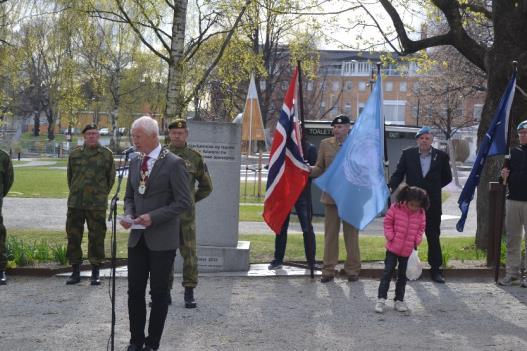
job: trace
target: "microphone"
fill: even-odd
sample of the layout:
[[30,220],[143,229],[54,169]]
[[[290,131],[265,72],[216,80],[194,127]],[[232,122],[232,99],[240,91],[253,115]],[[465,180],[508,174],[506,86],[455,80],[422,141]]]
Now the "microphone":
[[135,145],[133,145],[122,152],[123,155],[128,155],[132,153],[137,151]]

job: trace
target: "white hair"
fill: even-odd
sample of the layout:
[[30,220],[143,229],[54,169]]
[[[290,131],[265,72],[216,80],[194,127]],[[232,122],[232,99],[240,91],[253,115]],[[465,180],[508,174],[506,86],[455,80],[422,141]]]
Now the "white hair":
[[132,131],[137,128],[142,128],[145,132],[146,134],[150,135],[154,135],[158,136],[159,132],[158,122],[154,119],[149,116],[142,116],[133,122],[131,127]]

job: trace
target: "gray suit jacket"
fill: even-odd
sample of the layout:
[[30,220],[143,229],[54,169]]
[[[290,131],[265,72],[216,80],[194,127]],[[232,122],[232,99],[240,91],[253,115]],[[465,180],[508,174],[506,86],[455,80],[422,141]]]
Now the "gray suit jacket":
[[145,194],[139,194],[138,189],[140,178],[140,165],[143,159],[138,157],[130,162],[125,198],[125,214],[134,218],[149,212],[153,223],[144,230],[131,230],[127,247],[135,247],[144,233],[145,241],[148,248],[153,251],[176,250],[179,245],[179,215],[191,208],[192,204],[191,194],[189,189],[185,163],[181,158],[171,153],[167,149],[163,148],[158,159],[155,163],[146,184]]

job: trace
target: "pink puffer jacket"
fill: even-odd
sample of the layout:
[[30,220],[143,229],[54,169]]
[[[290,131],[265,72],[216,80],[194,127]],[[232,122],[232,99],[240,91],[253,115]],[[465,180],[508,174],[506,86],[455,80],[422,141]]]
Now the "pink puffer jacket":
[[422,208],[415,212],[411,212],[405,203],[395,203],[390,208],[385,215],[384,224],[384,233],[387,240],[385,246],[387,250],[399,256],[406,257],[410,256],[414,247],[416,247],[421,243],[426,223],[425,211]]

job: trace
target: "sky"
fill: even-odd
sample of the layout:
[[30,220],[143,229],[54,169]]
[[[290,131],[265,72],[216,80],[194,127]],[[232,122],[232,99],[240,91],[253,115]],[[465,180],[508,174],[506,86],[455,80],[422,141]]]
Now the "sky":
[[[317,16],[317,19],[323,23],[323,31],[325,35],[325,39],[320,44],[322,49],[330,49],[334,50],[343,49],[366,49],[372,46],[368,43],[385,43],[380,31],[374,26],[374,22],[365,10],[361,9],[357,9],[336,15],[326,16]],[[365,5],[367,9],[383,29],[388,33],[394,29],[391,20],[385,10],[378,2],[379,1],[361,1]],[[419,30],[424,19],[424,14],[416,13],[412,13],[403,9],[400,14],[405,24]],[[355,1],[341,1],[327,1],[323,6],[323,12],[335,13],[351,7],[357,2]],[[387,49],[392,49],[385,45],[376,48],[376,50]],[[389,37],[393,39],[394,35]],[[413,35],[415,38],[418,34]],[[360,25],[364,23],[367,25]]]

